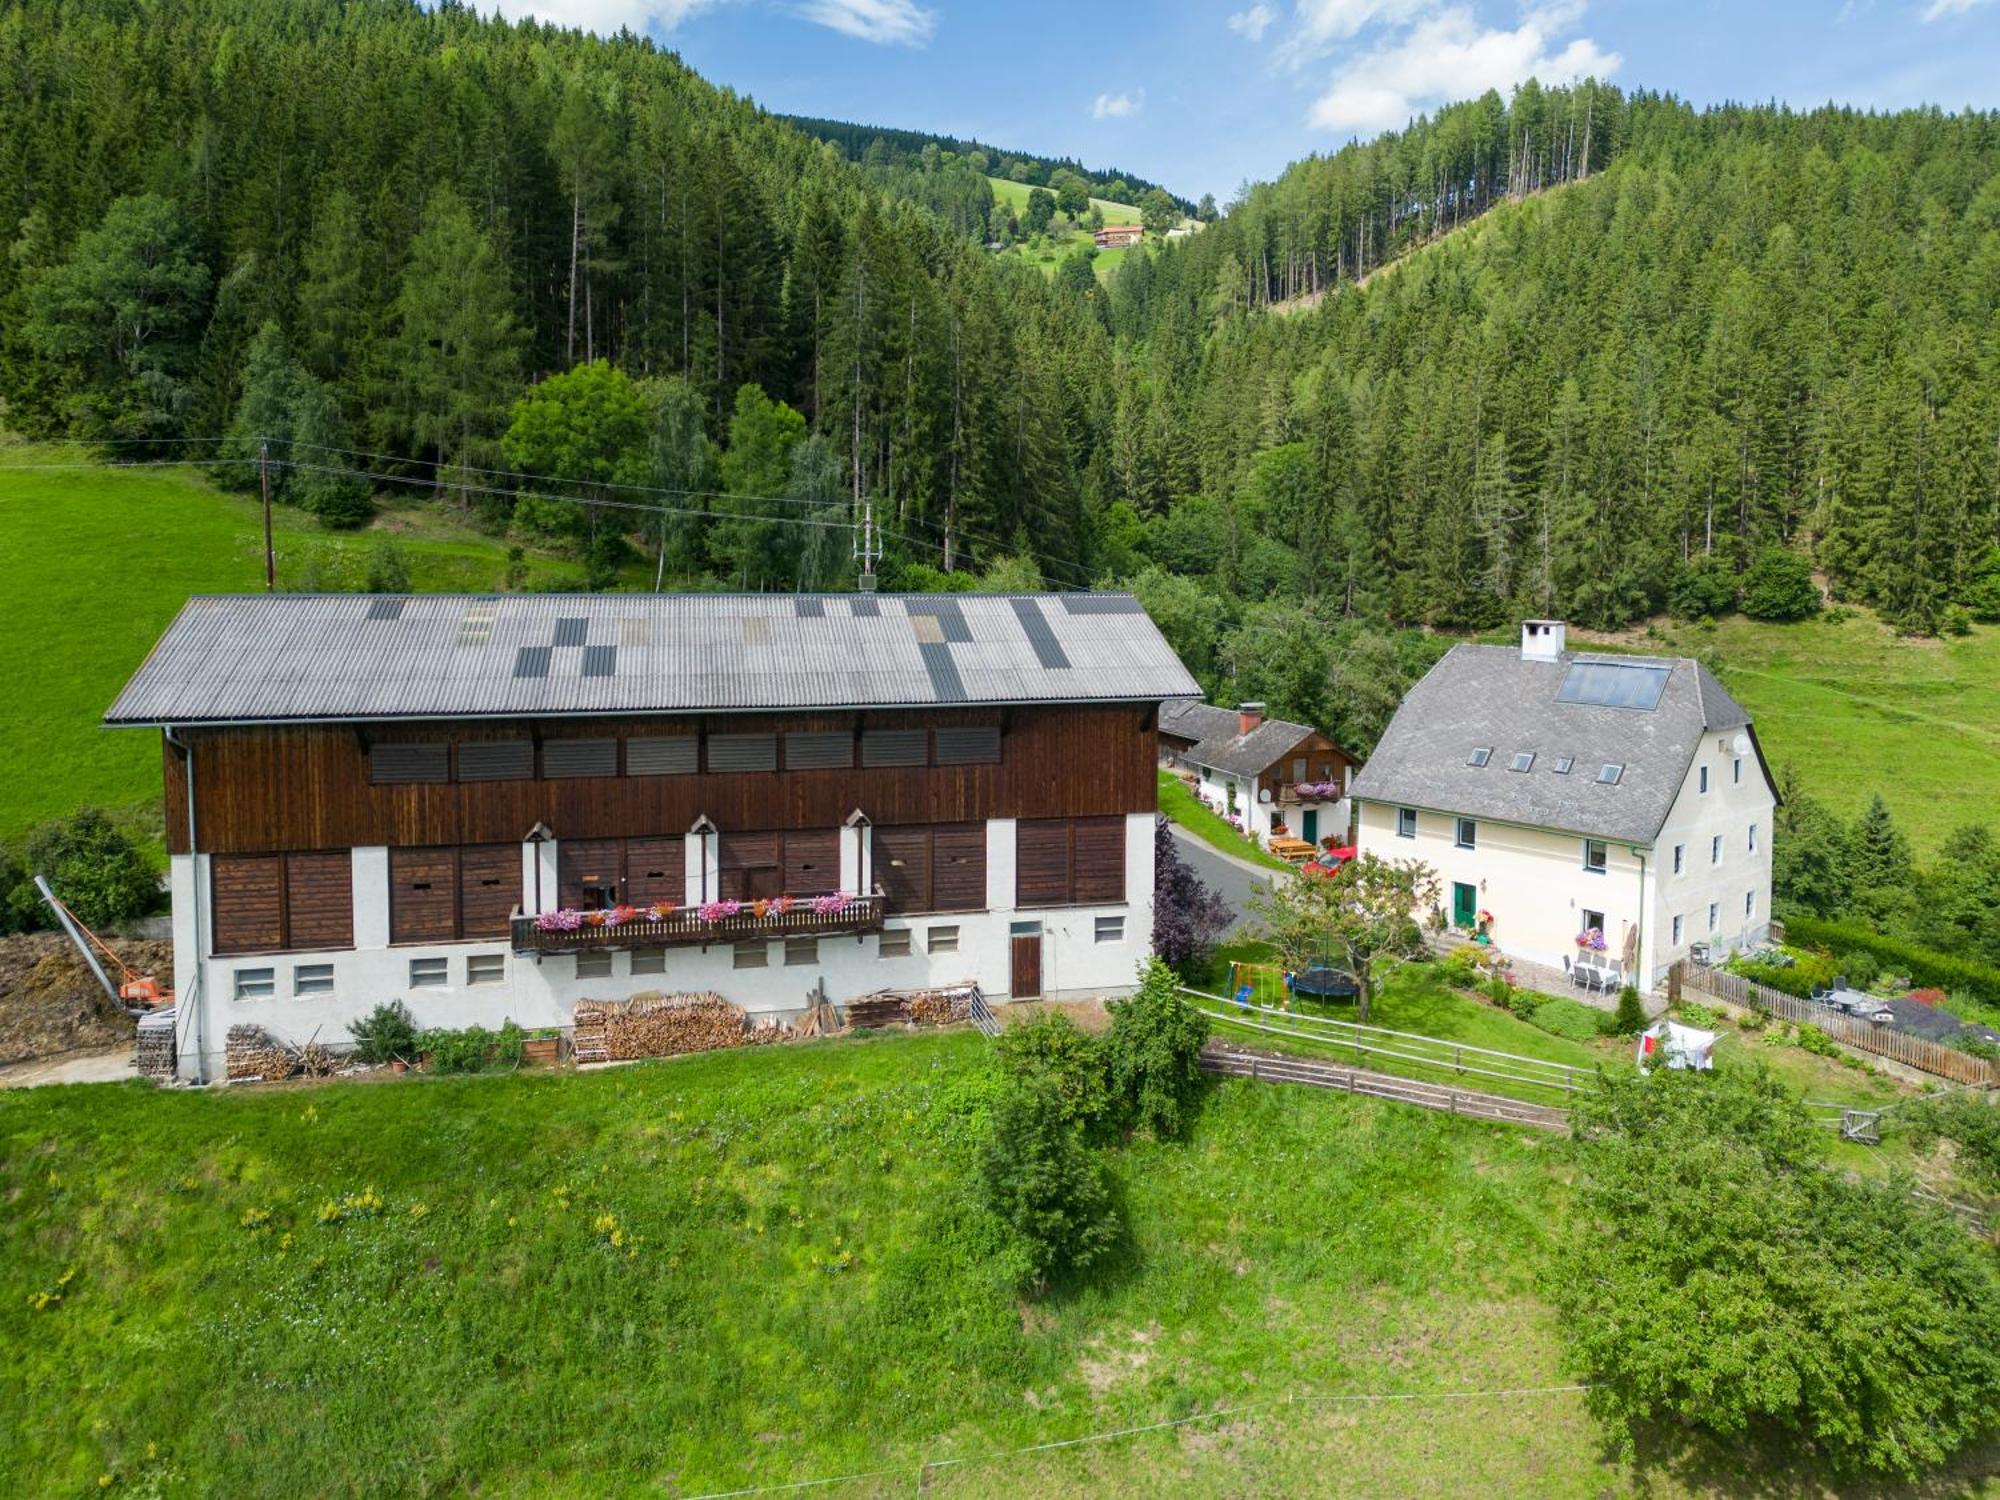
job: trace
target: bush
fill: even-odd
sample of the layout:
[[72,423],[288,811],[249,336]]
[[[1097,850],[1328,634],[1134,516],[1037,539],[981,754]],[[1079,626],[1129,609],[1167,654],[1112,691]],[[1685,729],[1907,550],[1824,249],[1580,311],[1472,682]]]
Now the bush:
[[1548,997],[1539,1000],[1527,1018],[1536,1027],[1552,1034],[1578,1041],[1595,1040],[1600,1034],[1600,1012],[1575,1000],[1564,997]]
[[1850,987],[1864,990],[1873,985],[1883,972],[1883,967],[1875,955],[1865,949],[1838,956],[1834,966],[1838,972],[1836,977],[1844,977]]
[[1051,1276],[1083,1269],[1106,1253],[1117,1241],[1119,1225],[1102,1164],[1084,1142],[1078,1129],[1066,1119],[1065,1105],[1043,1081],[1031,1081],[1009,1086],[994,1103],[991,1125],[979,1158],[979,1181],[983,1202],[1012,1229],[1020,1248],[1023,1283],[1045,1283]]
[[1440,980],[1448,987],[1459,989],[1470,989],[1482,982],[1482,972],[1475,956],[1469,948],[1461,947],[1454,950],[1440,962],[1438,967]]
[[1808,558],[1780,547],[1768,547],[1761,552],[1745,576],[1740,607],[1745,616],[1768,621],[1794,621],[1808,618],[1819,611],[1823,602]]
[[1804,1109],[1765,1069],[1753,1065],[1710,1072],[1608,1073],[1571,1111],[1583,1171],[1572,1213],[1546,1276],[1572,1373],[1593,1383],[1587,1404],[1631,1446],[1641,1428],[1671,1443],[1683,1424],[1725,1438],[1787,1441],[1839,1467],[1914,1477],[1988,1434],[2000,1402],[2000,1266],[1947,1213],[1913,1202],[1903,1184],[1854,1182],[1824,1166],[1822,1139]]
[[1000,1064],[1015,1084],[1046,1086],[1065,1122],[1090,1134],[1115,1118],[1105,1046],[1099,1038],[1077,1028],[1068,1016],[1058,1011],[1047,1011],[1003,1029],[996,1043]]
[[1713,559],[1706,559],[1690,564],[1675,577],[1669,592],[1669,610],[1679,619],[1696,620],[1728,614],[1736,608],[1738,596],[1738,581],[1727,564]]
[[1699,1002],[1683,999],[1674,1006],[1675,1018],[1685,1025],[1705,1030],[1714,1030],[1723,1018],[1723,1013],[1719,1010]]
[[1133,1124],[1149,1128],[1162,1139],[1177,1136],[1189,1119],[1200,1084],[1199,1055],[1209,1033],[1208,1017],[1180,1000],[1172,972],[1156,958],[1148,958],[1142,968],[1140,986],[1133,996],[1110,1003],[1111,1025],[1103,1040],[1114,1090],[1129,1110]]
[[1646,1028],[1647,1022],[1643,1004],[1636,988],[1628,984],[1621,988],[1616,1009],[1610,1020],[1607,1034],[1628,1037],[1635,1036]]
[[476,1025],[460,1029],[434,1029],[424,1032],[421,1039],[422,1050],[428,1054],[428,1066],[432,1072],[440,1074],[471,1074],[493,1069],[510,1069],[520,1064],[524,1035],[520,1027],[509,1020],[497,1033]]
[[1800,1048],[1818,1056],[1836,1058],[1842,1055],[1839,1048],[1827,1034],[1818,1027],[1807,1023],[1798,1025],[1796,1041]]
[[350,1023],[349,1030],[356,1044],[356,1055],[359,1060],[372,1064],[384,1064],[399,1059],[407,1062],[414,1059],[421,1050],[419,1032],[412,1014],[401,1000],[378,1005],[360,1021]]
[[102,810],[87,807],[67,818],[41,826],[26,839],[16,884],[7,901],[14,922],[24,927],[53,925],[53,918],[32,883],[33,874],[45,876],[57,895],[88,928],[112,927],[157,910],[162,898],[159,876],[136,844],[114,826]]
[[1988,1004],[2000,1004],[2000,969],[1972,959],[1958,957],[1883,935],[1861,925],[1795,914],[1785,918],[1787,941],[1824,948],[1845,955],[1850,962],[1856,952],[1866,952],[1879,962],[1909,975],[1913,983],[1967,993]]

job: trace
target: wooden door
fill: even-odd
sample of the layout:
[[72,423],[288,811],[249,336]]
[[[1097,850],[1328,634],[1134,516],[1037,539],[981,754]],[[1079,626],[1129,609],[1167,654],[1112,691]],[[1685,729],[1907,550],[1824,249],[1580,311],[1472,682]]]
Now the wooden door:
[[1039,998],[1041,994],[1041,935],[1035,934],[1015,934],[1010,941],[1010,975],[1009,996],[1014,1000]]

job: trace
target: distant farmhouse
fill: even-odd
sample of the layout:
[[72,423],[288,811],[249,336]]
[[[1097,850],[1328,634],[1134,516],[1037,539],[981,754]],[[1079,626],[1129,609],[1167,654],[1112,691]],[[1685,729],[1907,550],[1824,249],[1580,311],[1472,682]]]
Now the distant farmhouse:
[[1095,245],[1100,249],[1132,247],[1143,242],[1144,232],[1143,225],[1136,223],[1105,226],[1095,231],[1093,237]]
[[1197,687],[1131,595],[1080,593],[1057,596],[257,596],[192,598],[108,713],[107,722],[162,731],[181,1077],[218,1077],[230,1026],[253,1023],[283,1042],[346,1041],[348,1024],[384,1001],[404,999],[424,1026],[564,1026],[579,998],[618,1000],[646,990],[713,991],[753,1013],[797,1012],[821,983],[830,999],[975,981],[993,998],[1116,993],[1131,986],[1151,939],[1157,706]]
[[1160,756],[1162,765],[1189,773],[1197,797],[1221,814],[1239,819],[1245,831],[1267,844],[1274,835],[1317,844],[1329,839],[1345,842],[1349,825],[1348,782],[1358,762],[1323,733],[1307,725],[1265,718],[1262,703],[1247,702],[1233,712],[1196,701],[1163,704],[1160,713]]
[[1565,969],[1578,958],[1615,968],[1619,977],[1650,988],[1698,944],[1715,955],[1766,939],[1770,915],[1773,818],[1778,796],[1749,716],[1706,668],[1693,660],[1569,652],[1562,622],[1525,622],[1519,648],[1458,645],[1412,689],[1353,785],[1362,853],[1423,860],[1441,873],[1449,921],[1467,932],[1482,929],[1507,953]]

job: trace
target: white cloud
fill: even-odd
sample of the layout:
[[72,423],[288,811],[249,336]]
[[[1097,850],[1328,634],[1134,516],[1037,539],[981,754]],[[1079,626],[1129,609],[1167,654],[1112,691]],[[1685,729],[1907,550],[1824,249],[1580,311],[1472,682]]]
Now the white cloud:
[[1933,0],[1921,17],[1925,23],[1933,22],[1945,17],[1966,14],[1989,0]]
[[1277,20],[1277,13],[1270,5],[1259,1],[1244,11],[1232,14],[1226,19],[1228,28],[1253,43],[1260,42],[1267,29]]
[[1091,111],[1093,119],[1129,118],[1144,109],[1145,93],[1143,89],[1115,94],[1099,93],[1094,100]]
[[1355,36],[1370,25],[1405,25],[1429,8],[1435,0],[1297,0],[1297,27],[1283,42],[1278,52],[1282,61],[1296,68],[1325,55],[1333,46]]
[[574,27],[603,36],[613,36],[623,28],[642,35],[649,30],[668,32],[696,13],[710,8],[716,0],[495,0],[493,13],[515,19],[526,17],[564,27]]
[[1432,11],[1364,54],[1342,65],[1309,111],[1308,124],[1326,132],[1364,134],[1402,127],[1413,114],[1452,101],[1477,97],[1490,88],[1503,93],[1531,76],[1551,85],[1586,76],[1606,77],[1620,66],[1622,59],[1583,36],[1558,46],[1560,35],[1580,22],[1583,6],[1572,3],[1531,10],[1513,30],[1482,26],[1469,9],[1456,6]]
[[800,8],[800,14],[815,22],[854,37],[873,43],[921,47],[928,43],[936,28],[936,13],[919,7],[911,0],[807,0]]

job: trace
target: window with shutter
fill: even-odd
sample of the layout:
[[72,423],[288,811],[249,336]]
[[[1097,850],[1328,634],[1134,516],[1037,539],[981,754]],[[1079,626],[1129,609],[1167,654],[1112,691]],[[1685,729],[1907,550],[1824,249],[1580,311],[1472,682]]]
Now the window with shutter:
[[936,763],[940,765],[998,763],[1001,759],[1001,736],[998,726],[972,726],[968,727],[941,728],[936,731]]
[[707,739],[707,770],[717,773],[774,771],[777,767],[776,735],[745,733],[741,734],[710,734]]
[[1067,820],[1020,820],[1016,826],[1016,905],[1026,908],[1066,904],[1071,899],[1070,842],[1071,827]]
[[353,947],[353,886],[350,851],[294,853],[285,856],[287,929],[283,946],[294,949],[343,949]]
[[449,773],[449,745],[441,743],[379,743],[371,746],[369,751],[371,783],[379,785],[447,782]]
[[596,840],[560,840],[558,846],[559,902],[565,908],[584,910],[607,908],[621,902],[624,889],[624,841],[616,839]]
[[864,767],[897,767],[922,766],[928,763],[928,731],[921,729],[905,730],[866,730],[862,736],[862,763]]
[[985,909],[987,904],[986,831],[984,824],[939,825],[932,830],[933,909],[939,911],[976,911]]
[[1074,875],[1070,900],[1080,904],[1116,904],[1125,901],[1125,836],[1124,819],[1117,817],[1078,819],[1073,825]]
[[872,831],[872,860],[875,883],[884,891],[888,910],[894,912],[923,912],[931,909],[931,830],[924,826],[875,827]]
[[460,936],[466,939],[509,936],[513,912],[523,903],[523,861],[519,844],[466,846],[459,851],[459,886]]
[[693,735],[631,737],[626,740],[626,772],[629,777],[692,774],[698,770],[698,739]]
[[615,776],[617,767],[617,741],[613,739],[551,739],[544,742],[542,752],[544,777],[548,779],[566,779]]
[[457,745],[458,779],[462,782],[474,782],[533,779],[533,742],[527,739],[512,740],[470,741]]
[[720,884],[719,893],[722,898],[741,900],[769,899],[782,894],[782,836],[775,833],[725,833],[720,836],[718,855]]
[[447,848],[390,849],[389,853],[391,942],[398,943],[451,941],[455,938],[456,849]]
[[686,892],[685,840],[679,835],[659,838],[636,838],[628,840],[626,854],[627,900],[636,907],[664,901],[678,906],[684,901]]
[[283,948],[283,860],[281,855],[214,855],[211,859],[213,941],[217,954],[265,951]]
[[848,768],[854,764],[854,736],[846,731],[831,732],[795,732],[785,734],[785,765],[788,770]]
[[839,889],[839,834],[837,830],[796,831],[784,835],[782,893],[800,897],[830,893]]

